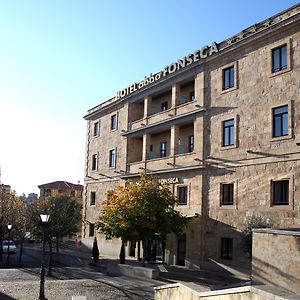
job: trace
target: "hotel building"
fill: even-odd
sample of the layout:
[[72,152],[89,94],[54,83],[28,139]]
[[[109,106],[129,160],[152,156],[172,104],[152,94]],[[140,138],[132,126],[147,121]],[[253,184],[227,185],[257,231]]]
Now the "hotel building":
[[[138,179],[142,171],[151,174],[168,183],[179,202],[176,208],[188,217],[188,222],[184,234],[180,237],[170,234],[165,244],[164,259],[167,264],[179,264],[191,267],[203,267],[226,266],[248,268],[250,259],[243,246],[242,238],[247,218],[253,215],[263,217],[275,223],[277,227],[300,227],[300,5],[298,4],[219,43],[215,42],[198,50],[171,64],[160,72],[147,76],[141,82],[135,83],[120,91],[114,97],[89,110],[85,118],[87,122],[87,134],[85,174],[83,240],[91,242],[96,234],[101,254],[119,254],[120,240],[110,239],[96,232],[95,227],[101,208],[101,202],[106,199],[105,192],[125,183],[125,179]],[[128,242],[127,255],[137,256],[138,246],[135,242]],[[161,259],[160,243],[156,243],[156,251],[157,259]]]

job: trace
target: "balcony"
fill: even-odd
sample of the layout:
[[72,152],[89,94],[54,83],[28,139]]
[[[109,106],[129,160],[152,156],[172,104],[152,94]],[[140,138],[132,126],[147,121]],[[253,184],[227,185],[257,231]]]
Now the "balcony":
[[[131,131],[143,130],[143,128],[170,121],[175,118],[179,118],[181,116],[185,116],[193,113],[199,111],[200,105],[197,105],[194,89],[195,89],[195,81],[193,80],[174,86],[170,89],[153,96],[149,96],[143,100],[130,104],[129,109],[129,124],[128,129]],[[143,114],[147,111],[147,116]]]

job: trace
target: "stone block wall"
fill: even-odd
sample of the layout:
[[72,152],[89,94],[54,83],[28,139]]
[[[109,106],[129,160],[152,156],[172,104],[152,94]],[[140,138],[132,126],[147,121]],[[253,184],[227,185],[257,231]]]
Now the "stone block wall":
[[300,228],[297,230],[290,230],[254,229],[253,233],[252,276],[253,280],[266,284],[281,287],[296,293],[300,293]]

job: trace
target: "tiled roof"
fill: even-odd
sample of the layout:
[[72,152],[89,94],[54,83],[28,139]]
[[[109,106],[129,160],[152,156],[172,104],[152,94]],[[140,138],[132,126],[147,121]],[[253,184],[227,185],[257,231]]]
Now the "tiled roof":
[[78,184],[74,184],[66,181],[57,181],[53,182],[44,184],[38,186],[41,190],[41,188],[56,189],[65,190],[72,189],[79,190],[83,190],[83,185]]

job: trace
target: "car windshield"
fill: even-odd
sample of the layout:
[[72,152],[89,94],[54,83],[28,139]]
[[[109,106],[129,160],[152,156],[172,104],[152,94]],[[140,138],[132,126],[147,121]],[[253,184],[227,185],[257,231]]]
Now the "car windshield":
[[[9,243],[9,246],[14,246],[14,244],[11,240]],[[8,246],[8,242],[6,241],[4,242],[3,243],[4,246]]]

